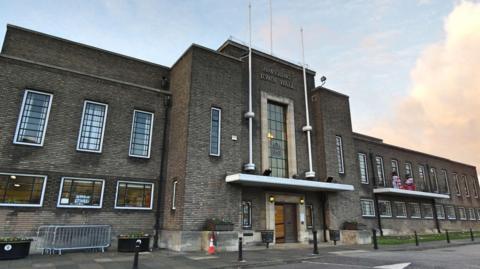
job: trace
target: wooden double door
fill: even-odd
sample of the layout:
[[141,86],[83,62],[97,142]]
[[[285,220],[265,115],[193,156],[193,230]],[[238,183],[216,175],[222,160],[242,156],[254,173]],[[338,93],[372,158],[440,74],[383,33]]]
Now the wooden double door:
[[276,203],[275,206],[275,238],[277,243],[286,243],[297,242],[297,204],[287,204],[289,203],[280,204]]

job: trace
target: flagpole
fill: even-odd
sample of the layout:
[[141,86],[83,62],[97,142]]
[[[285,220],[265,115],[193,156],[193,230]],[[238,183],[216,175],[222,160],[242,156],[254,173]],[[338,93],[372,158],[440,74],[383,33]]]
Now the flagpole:
[[251,4],[249,1],[249,46],[248,50],[249,58],[248,66],[249,70],[248,69],[249,81],[249,87],[248,91],[249,95],[249,108],[247,113],[244,114],[245,118],[248,118],[249,132],[249,162],[243,166],[245,171],[251,171],[255,170],[255,165],[253,162],[253,129],[252,131],[253,123],[253,119],[255,115],[252,109],[252,50],[251,46],[252,42],[251,17]]
[[304,84],[305,109],[306,111],[306,124],[302,129],[307,135],[308,156],[309,160],[309,171],[306,172],[305,175],[306,178],[311,178],[315,177],[315,172],[313,171],[312,164],[311,140],[311,132],[312,128],[310,124],[309,117],[308,96],[307,88],[306,71],[305,64],[304,47],[303,32],[303,28],[300,29],[301,34],[301,38],[302,58],[303,80]]
[[273,23],[272,6],[272,0],[269,0],[270,17],[270,47],[271,55],[273,55]]

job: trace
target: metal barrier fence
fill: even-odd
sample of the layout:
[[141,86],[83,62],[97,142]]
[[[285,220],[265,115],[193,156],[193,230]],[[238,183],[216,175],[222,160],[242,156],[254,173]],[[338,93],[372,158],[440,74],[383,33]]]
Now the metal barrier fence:
[[110,246],[111,238],[111,227],[108,225],[50,225],[48,226],[40,226],[37,231],[37,248],[42,250],[42,254],[55,254],[57,250],[60,256],[62,254],[62,250],[85,249],[99,249],[103,252],[106,247]]

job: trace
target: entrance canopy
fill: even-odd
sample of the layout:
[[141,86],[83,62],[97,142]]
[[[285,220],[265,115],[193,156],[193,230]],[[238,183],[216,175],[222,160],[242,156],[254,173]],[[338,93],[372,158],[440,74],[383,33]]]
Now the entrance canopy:
[[445,199],[449,199],[450,197],[449,195],[443,194],[426,192],[418,191],[407,190],[403,189],[391,188],[376,188],[378,189],[374,189],[374,193],[377,194],[387,195],[398,196],[410,197],[423,198],[432,198]]
[[353,191],[354,189],[353,185],[323,182],[298,179],[284,178],[246,174],[235,174],[226,176],[226,183],[234,183],[246,186],[271,187],[275,187],[291,189],[297,190],[314,191],[328,191],[332,192],[345,191]]

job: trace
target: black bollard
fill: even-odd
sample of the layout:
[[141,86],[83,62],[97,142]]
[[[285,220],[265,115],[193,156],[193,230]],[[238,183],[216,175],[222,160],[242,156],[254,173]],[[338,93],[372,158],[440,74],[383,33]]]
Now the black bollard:
[[415,245],[418,246],[419,246],[418,236],[416,231],[414,231],[415,241]]
[[238,254],[238,260],[239,262],[243,262],[244,261],[243,258],[243,238],[241,237],[239,237]]
[[317,233],[316,229],[314,232],[313,230],[313,243],[314,245],[313,254],[319,254],[318,249]]
[[137,241],[136,239],[135,246],[135,251],[133,264],[132,269],[138,269],[138,262],[140,246],[142,242],[139,238]]
[[448,230],[445,230],[446,234],[446,237],[447,243],[450,243],[450,240]]
[[474,241],[474,235],[471,227],[470,229],[470,233],[471,241]]
[[372,233],[373,233],[372,237],[374,249],[377,250],[378,248],[377,236],[376,231],[377,233],[376,229],[372,229]]

